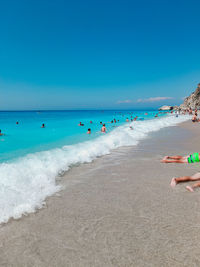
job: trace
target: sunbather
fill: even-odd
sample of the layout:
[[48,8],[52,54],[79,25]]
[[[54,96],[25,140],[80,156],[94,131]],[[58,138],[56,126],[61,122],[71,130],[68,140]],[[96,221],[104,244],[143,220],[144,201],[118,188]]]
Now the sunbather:
[[200,154],[196,152],[191,155],[185,156],[166,156],[160,161],[163,163],[191,163],[200,162]]
[[[178,183],[190,181],[200,181],[200,173],[197,173],[192,176],[175,177],[172,178],[170,185],[173,187],[175,187]],[[198,187],[200,187],[200,182],[198,182],[196,183],[191,186],[186,186],[186,189],[190,191],[190,192],[194,192],[194,189]]]

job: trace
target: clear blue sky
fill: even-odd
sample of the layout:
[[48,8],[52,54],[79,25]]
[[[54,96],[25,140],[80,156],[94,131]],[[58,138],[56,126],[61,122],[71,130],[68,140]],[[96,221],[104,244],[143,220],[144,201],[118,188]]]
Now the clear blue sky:
[[0,10],[0,109],[48,109],[93,108],[110,108],[155,107],[165,104],[178,104],[182,103],[182,98],[190,94],[200,80],[200,14],[200,0],[181,1],[175,0],[120,0],[102,1],[88,0],[73,1],[61,0],[7,0],[1,1]]

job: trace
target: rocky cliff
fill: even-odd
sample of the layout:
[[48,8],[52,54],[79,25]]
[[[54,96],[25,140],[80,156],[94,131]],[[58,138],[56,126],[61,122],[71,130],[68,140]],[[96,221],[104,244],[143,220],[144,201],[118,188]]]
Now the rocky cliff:
[[186,98],[185,97],[184,103],[180,105],[180,108],[183,109],[187,109],[191,107],[193,109],[198,108],[199,110],[200,106],[200,83],[199,83],[196,90],[191,95]]

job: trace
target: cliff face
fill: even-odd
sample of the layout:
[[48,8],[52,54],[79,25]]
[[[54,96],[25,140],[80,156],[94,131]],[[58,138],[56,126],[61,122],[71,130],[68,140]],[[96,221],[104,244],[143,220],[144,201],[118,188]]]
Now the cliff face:
[[200,83],[199,83],[196,90],[191,95],[185,99],[183,104],[180,105],[180,108],[183,109],[187,109],[191,107],[192,109],[199,108],[200,108]]

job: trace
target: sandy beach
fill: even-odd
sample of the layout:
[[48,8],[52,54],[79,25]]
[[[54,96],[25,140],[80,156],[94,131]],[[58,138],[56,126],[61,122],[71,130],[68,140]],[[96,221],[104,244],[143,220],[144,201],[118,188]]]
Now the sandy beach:
[[63,185],[63,190],[58,194],[48,199],[43,209],[17,220],[11,220],[6,224],[0,226],[0,266],[39,266],[43,267],[50,266],[115,266],[155,266],[200,266],[200,235],[198,231],[200,226],[200,191],[196,190],[193,194],[184,189],[187,184],[179,184],[173,189],[169,186],[172,176],[190,175],[200,170],[199,164],[163,164],[159,162],[164,155],[175,154],[186,155],[200,150],[199,138],[200,124],[189,122],[185,122],[178,126],[165,128],[151,134],[136,147],[123,147],[90,163],[74,167],[57,180]]

